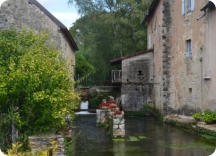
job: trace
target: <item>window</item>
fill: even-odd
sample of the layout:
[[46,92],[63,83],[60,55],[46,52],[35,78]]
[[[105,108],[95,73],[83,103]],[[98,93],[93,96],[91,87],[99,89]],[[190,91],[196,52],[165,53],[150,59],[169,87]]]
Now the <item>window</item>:
[[187,40],[186,42],[187,46],[187,57],[193,58],[192,57],[192,44],[191,40]]
[[191,12],[192,11],[192,7],[191,0],[187,0],[187,12]]
[[182,0],[182,15],[185,15],[185,13],[189,13],[194,11],[195,7],[195,0]]

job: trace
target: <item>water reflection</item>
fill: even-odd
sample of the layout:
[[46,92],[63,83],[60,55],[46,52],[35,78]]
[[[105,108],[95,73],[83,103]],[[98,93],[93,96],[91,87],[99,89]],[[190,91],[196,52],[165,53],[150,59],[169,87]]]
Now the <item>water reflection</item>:
[[216,145],[208,142],[195,135],[190,134],[176,128],[172,127],[168,125],[164,125],[158,122],[152,118],[126,118],[126,137],[125,141],[120,140],[116,140],[113,142],[110,136],[108,136],[103,128],[96,127],[96,117],[87,115],[83,116],[79,116],[77,119],[77,123],[79,128],[77,130],[81,132],[80,136],[76,143],[75,152],[76,150],[76,156],[207,156],[214,152]]

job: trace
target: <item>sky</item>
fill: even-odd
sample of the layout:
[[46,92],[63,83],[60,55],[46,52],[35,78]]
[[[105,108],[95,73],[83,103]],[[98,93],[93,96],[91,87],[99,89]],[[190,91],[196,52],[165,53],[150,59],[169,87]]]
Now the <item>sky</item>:
[[[49,11],[58,19],[67,27],[71,27],[74,22],[80,17],[77,10],[74,5],[68,5],[68,0],[36,0],[39,2]],[[2,2],[7,1],[5,0],[0,0],[0,6]]]

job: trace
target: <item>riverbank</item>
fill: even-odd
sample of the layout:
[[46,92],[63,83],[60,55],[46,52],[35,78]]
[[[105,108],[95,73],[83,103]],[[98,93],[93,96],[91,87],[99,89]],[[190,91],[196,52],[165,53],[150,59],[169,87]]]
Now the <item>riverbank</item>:
[[175,126],[179,127],[185,130],[190,132],[194,132],[200,136],[201,136],[209,140],[216,142],[216,124],[207,124],[203,122],[199,122],[194,120],[193,117],[180,115],[169,115],[164,117],[164,122],[172,125]]

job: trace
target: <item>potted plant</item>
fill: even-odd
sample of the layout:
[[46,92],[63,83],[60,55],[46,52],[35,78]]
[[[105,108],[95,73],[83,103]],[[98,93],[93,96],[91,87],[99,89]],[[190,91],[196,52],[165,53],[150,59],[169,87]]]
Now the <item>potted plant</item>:
[[194,115],[193,113],[193,118],[197,121],[201,121],[203,117],[201,113],[195,113]]
[[114,109],[118,107],[117,106],[116,104],[110,104],[109,107],[110,109]]
[[114,115],[121,115],[122,113],[122,111],[116,111],[115,110]]
[[215,119],[215,113],[209,111],[205,111],[203,117],[203,121],[208,124],[210,124],[214,123]]

